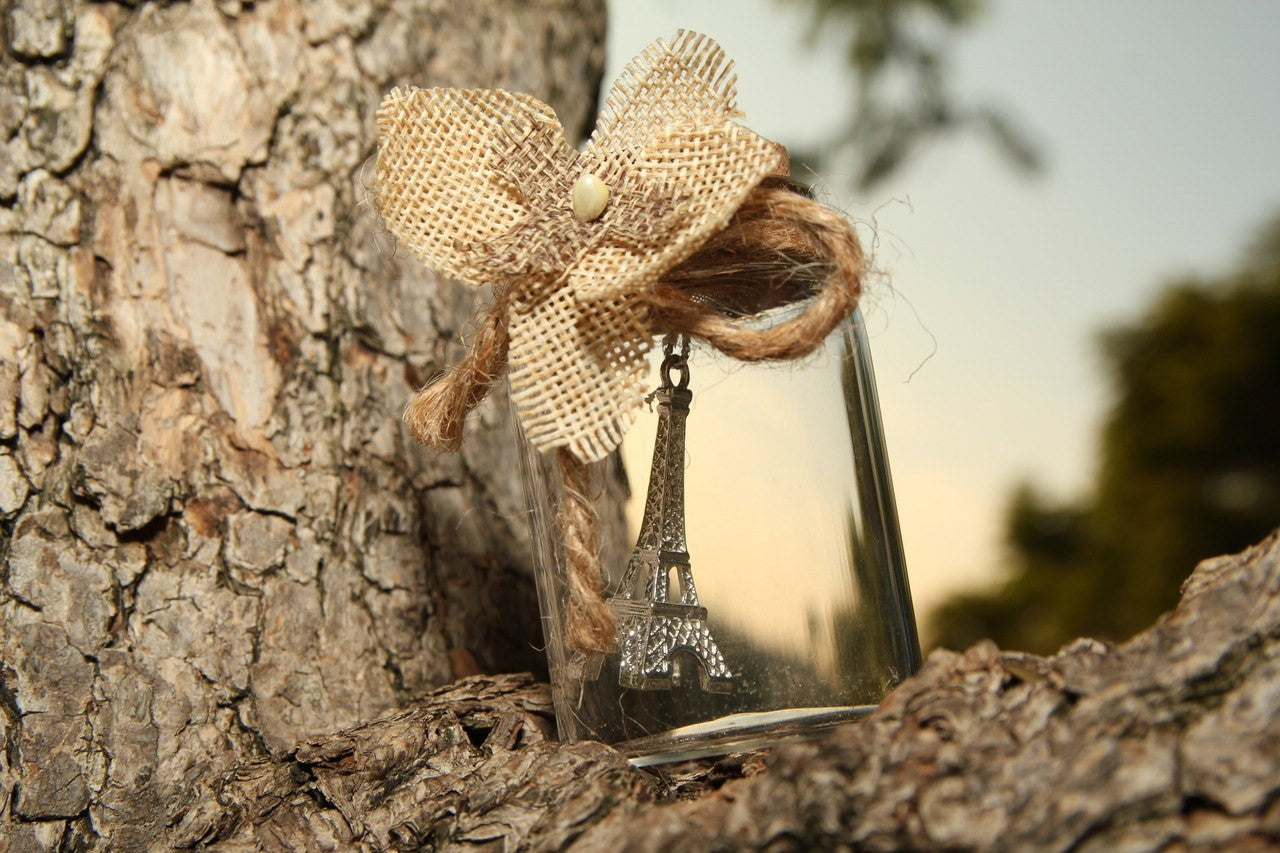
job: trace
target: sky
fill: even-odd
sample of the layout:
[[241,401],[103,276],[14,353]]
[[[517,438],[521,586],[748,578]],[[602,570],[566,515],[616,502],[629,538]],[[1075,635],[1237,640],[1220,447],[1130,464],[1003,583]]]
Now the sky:
[[[850,215],[874,244],[874,263],[885,275],[864,299],[912,590],[920,615],[958,589],[991,584],[1001,576],[1001,516],[1013,485],[1028,479],[1055,497],[1072,497],[1087,489],[1095,465],[1097,432],[1109,401],[1107,379],[1095,345],[1099,330],[1137,318],[1164,281],[1189,274],[1211,275],[1227,268],[1264,219],[1280,209],[1280,55],[1273,42],[1280,29],[1280,5],[1241,0],[990,1],[985,15],[956,39],[950,54],[953,90],[960,99],[1004,107],[1038,145],[1046,166],[1030,178],[1011,168],[983,139],[963,134],[935,141],[885,184],[857,192],[836,165],[817,177],[825,199]],[[789,145],[807,148],[828,137],[847,115],[854,88],[836,32],[806,42],[807,5],[769,0],[611,0],[607,79],[650,42],[683,27],[712,35],[736,62],[740,105],[752,130]]]

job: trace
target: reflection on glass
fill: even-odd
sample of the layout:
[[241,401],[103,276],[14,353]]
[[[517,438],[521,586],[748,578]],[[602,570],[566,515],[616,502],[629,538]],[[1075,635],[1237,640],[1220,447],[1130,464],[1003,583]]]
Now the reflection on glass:
[[[614,744],[641,763],[722,752],[800,735],[866,713],[896,684],[919,667],[920,656],[865,336],[857,315],[801,364],[746,365],[694,345],[688,360],[689,413],[674,412],[661,394],[628,434],[620,458],[600,464],[605,484],[631,483],[631,498],[616,499],[626,489],[605,487],[600,507],[610,535],[603,555],[614,609],[623,628],[618,651],[628,651],[627,629],[649,624],[652,639],[630,649],[669,659],[668,678],[640,678],[637,661],[617,652],[592,661],[564,647],[560,629],[565,593],[554,528],[552,478],[541,456],[525,453],[543,619],[560,732],[565,740],[591,738]],[[682,501],[667,495],[667,516],[682,515],[679,531],[668,531],[662,572],[635,559],[646,548],[656,566],[658,542],[641,530],[646,503],[655,503],[649,477],[656,439],[669,447],[672,432],[683,431]],[[661,352],[654,354],[653,388],[662,388]]]

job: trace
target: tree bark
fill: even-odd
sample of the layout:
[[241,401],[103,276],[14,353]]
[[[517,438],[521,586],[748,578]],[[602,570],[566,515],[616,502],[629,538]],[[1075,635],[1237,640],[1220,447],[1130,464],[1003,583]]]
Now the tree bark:
[[548,689],[525,676],[473,677],[436,692],[389,717],[342,733],[303,741],[288,756],[245,764],[226,778],[217,793],[183,815],[173,837],[183,844],[208,844],[219,850],[429,849],[658,851],[679,850],[961,849],[1062,851],[1275,849],[1280,841],[1280,540],[1280,532],[1240,555],[1207,561],[1187,580],[1180,605],[1149,630],[1118,647],[1081,639],[1050,658],[1001,651],[987,642],[961,653],[937,651],[868,718],[836,730],[816,742],[648,771],[632,768],[610,747],[588,742],[560,746],[552,740]]
[[603,0],[199,0],[171,3],[92,3],[81,0],[11,0],[0,5],[0,539],[0,685],[7,747],[0,756],[0,829],[14,850],[167,845],[181,817],[206,806],[219,780],[243,761],[281,755],[300,738],[372,720],[463,674],[540,666],[540,636],[508,409],[500,397],[486,403],[461,455],[435,456],[409,444],[398,418],[408,394],[446,364],[473,308],[473,294],[434,278],[385,239],[365,197],[377,104],[395,84],[498,86],[540,95],[557,109],[571,139],[587,131],[603,61]]

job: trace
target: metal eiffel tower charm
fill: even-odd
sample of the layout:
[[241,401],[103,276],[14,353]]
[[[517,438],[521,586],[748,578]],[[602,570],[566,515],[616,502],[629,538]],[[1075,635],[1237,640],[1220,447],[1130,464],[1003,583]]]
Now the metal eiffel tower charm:
[[[639,536],[616,594],[607,601],[618,622],[617,642],[621,656],[619,681],[623,686],[641,689],[668,689],[693,675],[687,668],[696,665],[703,691],[729,692],[733,677],[707,625],[707,609],[699,604],[685,537],[684,492],[685,423],[693,393],[688,388],[688,339],[680,337],[680,352],[676,351],[676,336],[669,336],[664,343],[665,357],[661,367],[662,385],[655,393],[658,402],[659,420],[645,508]],[[678,599],[672,599],[671,579],[674,572],[678,588]]]

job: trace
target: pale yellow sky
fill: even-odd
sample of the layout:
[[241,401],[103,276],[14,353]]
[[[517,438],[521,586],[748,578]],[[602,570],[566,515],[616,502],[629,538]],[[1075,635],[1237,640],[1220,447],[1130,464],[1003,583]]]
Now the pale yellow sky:
[[[914,596],[920,615],[957,588],[991,581],[1000,565],[1000,517],[1010,488],[1026,476],[1065,496],[1087,487],[1094,462],[1094,436],[1108,400],[1093,341],[1098,328],[1134,316],[1163,280],[1178,273],[1224,269],[1255,225],[1280,204],[1280,110],[1274,81],[1280,78],[1279,5],[1236,0],[1082,0],[991,2],[987,16],[957,42],[953,58],[957,93],[1008,107],[1041,144],[1048,168],[1039,178],[1024,179],[1005,166],[982,139],[963,136],[939,141],[884,187],[855,193],[837,170],[821,177],[830,201],[861,221],[890,283],[882,282],[864,300]],[[612,0],[609,75],[652,40],[685,26],[720,40],[738,66],[740,104],[752,129],[788,144],[811,145],[837,127],[853,90],[834,36],[805,46],[804,4],[751,0]]]
[[[695,348],[690,360],[690,385],[695,395],[687,421],[685,506],[688,546],[695,583],[716,624],[724,624],[804,658],[807,649],[824,647],[808,641],[813,630],[831,631],[834,614],[852,604],[850,536],[847,527],[848,508],[857,498],[847,413],[843,402],[839,353],[825,351],[796,364],[748,366],[703,348]],[[626,436],[622,450],[634,494],[627,513],[634,532],[640,528],[657,421],[656,413],[644,412]]]

